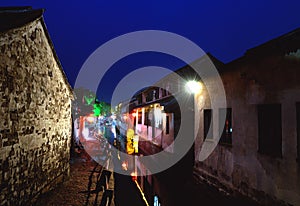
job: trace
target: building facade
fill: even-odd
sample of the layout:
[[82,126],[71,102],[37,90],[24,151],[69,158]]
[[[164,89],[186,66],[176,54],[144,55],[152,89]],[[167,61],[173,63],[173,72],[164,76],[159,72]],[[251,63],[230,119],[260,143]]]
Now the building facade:
[[[205,101],[200,112],[200,121],[198,137],[195,144],[195,173],[199,178],[203,178],[213,184],[226,190],[231,194],[239,192],[252,198],[265,205],[293,204],[291,205],[300,205],[300,170],[299,157],[300,145],[299,132],[300,124],[299,120],[300,82],[300,30],[298,29],[247,51],[244,56],[225,65],[220,73],[226,93],[227,103],[227,108],[211,108],[210,101]],[[217,146],[211,155],[205,161],[200,161],[200,152],[205,142],[211,142],[215,141],[210,137],[220,135],[220,139]],[[219,124],[219,116],[227,111],[225,125]],[[205,90],[202,94],[205,100],[210,100],[210,95]],[[212,122],[213,131],[207,131]]]
[[[186,81],[180,82],[175,78],[163,78],[156,86],[140,91],[133,99],[128,113],[136,132],[143,141],[139,143],[139,153],[143,155],[150,155],[166,149],[175,139],[182,121],[180,115],[183,110],[192,116],[196,114],[195,119],[199,119],[191,130],[198,129],[192,134],[196,136],[195,142],[191,149],[194,153],[162,173],[151,175],[146,166],[139,162],[136,163],[138,181],[151,204],[172,205],[181,198],[177,191],[183,176],[188,176],[190,168],[193,167],[193,174],[196,179],[204,180],[210,184],[233,196],[243,194],[263,205],[300,205],[300,165],[299,161],[300,147],[300,30],[298,29],[247,51],[244,56],[226,64],[219,61],[211,55],[207,55],[219,73],[226,96],[226,106],[212,105],[212,100],[222,95],[217,88],[217,76],[209,75],[201,79],[189,65],[174,72]],[[186,82],[191,79],[195,79],[201,83],[203,87],[202,91],[191,99],[185,95],[184,87]],[[193,68],[204,69],[209,65],[206,57],[191,63]],[[160,110],[161,124],[155,125],[154,111],[154,107]],[[173,103],[175,98],[180,101],[185,98],[188,104],[183,108]],[[172,88],[170,93],[162,88]],[[170,152],[177,152],[174,146]],[[192,157],[195,163],[189,162]],[[205,149],[207,155],[202,156]],[[172,198],[168,198],[168,194],[172,194]],[[191,101],[198,105],[196,108]],[[169,143],[164,145],[164,141]],[[169,201],[173,198],[173,202]]]
[[[171,158],[176,158],[181,146],[174,144],[180,132],[180,128],[183,122],[193,122],[193,95],[186,92],[185,87],[185,83],[189,80],[195,80],[195,78],[199,78],[191,68],[183,68],[175,74],[171,74],[162,79],[153,86],[143,89],[136,93],[132,99],[122,104],[120,119],[123,121],[118,125],[124,125],[121,133],[126,134],[126,130],[133,129],[135,134],[138,138],[138,151],[132,155],[145,156],[149,156],[154,155],[152,159],[148,163],[135,157],[134,166],[134,171],[137,176],[136,180],[150,205],[178,205],[180,200],[183,198],[180,188],[188,180],[192,177],[194,158],[194,144],[187,148],[186,152],[182,154],[177,161],[158,172],[159,167],[165,167],[165,163],[169,164]],[[181,141],[185,139],[193,140],[193,124],[184,124],[190,132],[190,134],[186,133]],[[163,151],[163,157],[155,156]]]
[[0,173],[0,205],[30,205],[39,194],[49,190],[68,177],[69,173],[70,146],[71,140],[71,101],[73,97],[72,90],[66,78],[59,61],[56,55],[43,18],[43,10],[35,10],[28,7],[19,7],[17,8],[3,8],[0,12],[0,83]]

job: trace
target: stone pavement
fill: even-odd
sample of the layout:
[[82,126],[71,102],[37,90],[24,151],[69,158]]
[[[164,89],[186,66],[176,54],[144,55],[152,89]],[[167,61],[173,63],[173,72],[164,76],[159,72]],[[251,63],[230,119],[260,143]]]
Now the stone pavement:
[[[102,199],[103,191],[96,190],[97,186],[97,179],[100,175],[99,171],[103,168],[88,156],[83,149],[79,153],[75,153],[71,159],[70,164],[70,179],[53,190],[41,195],[37,200],[35,204],[37,206],[86,206],[99,205]],[[111,175],[110,180],[108,184],[108,189],[113,189],[113,175]],[[113,200],[110,206],[114,206]]]
[[[95,206],[99,206],[104,192],[95,190],[97,187],[96,183],[99,178],[99,172],[102,168],[93,160],[90,157],[83,149],[80,153],[75,153],[70,162],[70,179],[53,190],[42,195],[38,199],[35,205],[38,206]],[[172,199],[176,196],[181,197],[176,200],[176,204],[170,206],[179,206],[184,205],[195,206],[204,205],[215,206],[219,205],[244,206],[259,206],[258,204],[244,197],[233,197],[225,195],[217,189],[206,184],[198,179],[192,178],[183,185],[178,188],[179,194],[170,194],[170,198]],[[112,173],[108,186],[109,189],[114,189],[114,176]],[[110,206],[115,206],[113,199]],[[126,189],[122,185],[122,190]],[[128,198],[123,198],[126,199],[127,203]],[[122,201],[123,206],[124,201]],[[120,196],[119,199],[122,199]],[[122,193],[118,194],[122,195]]]

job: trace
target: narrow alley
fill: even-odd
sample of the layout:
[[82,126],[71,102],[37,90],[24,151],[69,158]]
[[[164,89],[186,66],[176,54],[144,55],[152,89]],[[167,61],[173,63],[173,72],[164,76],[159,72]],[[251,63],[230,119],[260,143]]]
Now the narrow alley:
[[[102,197],[104,193],[102,189],[97,188],[97,183],[101,182],[100,177],[101,166],[92,159],[83,149],[78,152],[73,152],[70,162],[70,179],[64,183],[59,185],[57,188],[42,195],[36,201],[35,206],[57,206],[61,205],[68,206],[101,206]],[[258,204],[244,197],[236,197],[228,196],[224,193],[198,180],[195,178],[188,182],[180,189],[182,194],[178,205],[206,205],[215,206],[228,205],[259,206]],[[117,175],[117,179],[115,175],[110,175],[108,185],[108,189],[111,190],[116,189],[115,185],[117,185],[118,189],[117,193],[114,192],[110,206],[118,206],[135,205],[136,201],[142,201],[136,200],[142,196],[139,193],[138,188],[134,188],[135,184],[130,177],[122,177],[122,175]],[[117,194],[118,200],[115,204],[115,194]],[[143,204],[139,203],[135,206],[144,206]],[[172,194],[170,194],[170,198],[172,198]],[[132,194],[134,190],[136,193]]]

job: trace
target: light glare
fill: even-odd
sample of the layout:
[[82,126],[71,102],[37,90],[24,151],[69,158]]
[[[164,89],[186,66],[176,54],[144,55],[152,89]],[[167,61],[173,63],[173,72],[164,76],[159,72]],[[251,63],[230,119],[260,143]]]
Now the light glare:
[[202,87],[201,83],[193,80],[194,81],[188,81],[186,84],[186,89],[189,93],[196,94],[201,92],[202,88]]

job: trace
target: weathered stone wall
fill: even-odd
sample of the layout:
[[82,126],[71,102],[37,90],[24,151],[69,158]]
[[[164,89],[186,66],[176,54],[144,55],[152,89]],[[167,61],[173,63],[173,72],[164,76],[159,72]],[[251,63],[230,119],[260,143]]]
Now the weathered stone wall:
[[[300,86],[299,82],[300,70],[300,59],[290,59],[284,56],[271,56],[267,58],[240,62],[232,64],[230,70],[222,73],[221,75],[226,92],[227,102],[227,106],[232,109],[232,146],[224,145],[219,144],[211,155],[203,162],[199,162],[199,154],[203,141],[203,132],[199,132],[196,144],[196,165],[195,170],[196,174],[215,184],[229,192],[237,191],[249,196],[266,205],[278,205],[280,200],[290,204],[296,205],[300,205],[300,167],[297,161],[296,102],[300,102]],[[282,157],[275,158],[258,153],[258,127],[257,104],[281,103],[282,125]],[[214,111],[214,134],[218,133],[218,111]],[[200,131],[203,131],[203,111],[202,109],[200,120]],[[203,109],[211,108],[208,100],[203,107]],[[202,95],[209,100],[208,94],[205,90]],[[213,78],[209,86],[213,86]],[[272,147],[272,141],[269,146]]]
[[44,31],[41,20],[37,20],[25,26],[0,34],[0,131],[0,205],[26,205],[31,204],[32,199],[40,193],[51,188],[69,174],[69,166],[71,130],[71,92],[67,86]]

